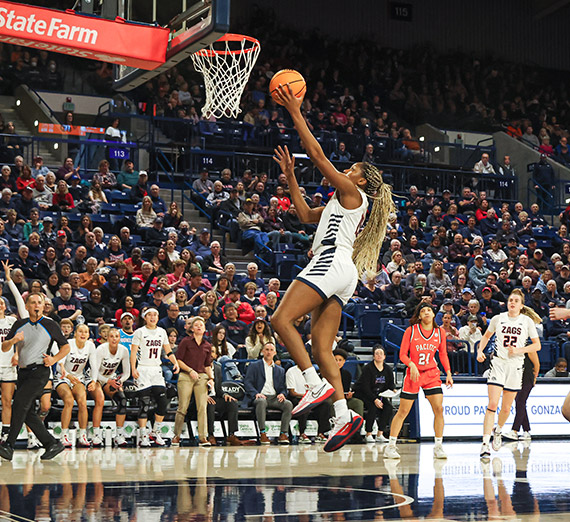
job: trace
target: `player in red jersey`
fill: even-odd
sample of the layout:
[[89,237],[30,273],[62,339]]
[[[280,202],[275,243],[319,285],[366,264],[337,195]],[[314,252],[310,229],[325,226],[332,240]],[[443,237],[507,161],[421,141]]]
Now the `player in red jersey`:
[[384,452],[384,458],[396,459],[401,458],[396,449],[397,437],[407,416],[411,409],[421,387],[427,399],[431,404],[434,414],[434,429],[435,435],[434,458],[447,458],[442,446],[444,423],[442,404],[443,400],[440,373],[435,357],[436,352],[439,352],[439,358],[447,375],[446,384],[448,388],[453,385],[453,381],[447,354],[446,336],[442,329],[437,326],[433,309],[429,303],[425,302],[419,304],[410,320],[410,325],[404,333],[400,350],[400,360],[408,367],[402,390],[399,409],[392,422],[389,443]]

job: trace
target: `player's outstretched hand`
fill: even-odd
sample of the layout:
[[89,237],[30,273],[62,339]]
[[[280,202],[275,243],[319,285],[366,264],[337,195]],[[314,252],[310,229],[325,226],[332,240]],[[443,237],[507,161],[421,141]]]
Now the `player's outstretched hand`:
[[294,176],[294,169],[295,161],[294,157],[290,154],[287,146],[283,147],[279,146],[274,150],[274,155],[273,159],[278,163],[282,171],[287,177]]
[[551,320],[566,320],[570,318],[570,309],[564,308],[551,308],[549,312],[549,316]]
[[486,357],[484,353],[480,351],[478,351],[477,356],[477,360],[479,363],[483,363],[485,361]]
[[293,92],[289,84],[284,85],[280,84],[274,93],[275,97],[278,98],[278,102],[285,106],[290,113],[295,111],[299,111],[301,106],[303,102],[303,97],[299,98],[293,94]]
[[13,267],[9,262],[7,259],[6,261],[2,261],[2,266],[4,270],[5,274],[5,277],[6,281],[11,281],[11,271]]

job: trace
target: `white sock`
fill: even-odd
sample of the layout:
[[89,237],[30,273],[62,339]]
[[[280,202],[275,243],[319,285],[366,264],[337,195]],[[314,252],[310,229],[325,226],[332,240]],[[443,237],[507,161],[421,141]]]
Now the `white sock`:
[[395,447],[397,442],[397,437],[394,436],[390,436],[389,439],[389,445]]
[[117,429],[116,434],[119,435],[124,435],[124,427],[120,426],[122,427],[117,427]]
[[334,410],[334,415],[335,417],[339,417],[344,414],[348,412],[348,404],[346,404],[346,399],[340,399],[340,400],[333,402]]
[[84,436],[82,435],[86,435],[86,429],[84,429],[80,428],[79,431],[79,437]]
[[436,447],[438,445],[442,445],[443,439],[443,437],[435,437],[435,443]]
[[63,434],[61,435],[69,435],[69,428],[65,429],[62,429],[61,433]]
[[153,426],[153,433],[160,433],[161,429],[163,423],[161,422],[155,422]]
[[495,431],[497,434],[501,434],[502,430],[504,426],[504,425],[501,426],[497,424],[496,428],[495,426]]
[[316,369],[312,366],[310,367],[304,371],[302,373],[305,379],[306,384],[310,387],[317,385],[320,385],[322,381],[320,377],[318,375]]
[[100,436],[101,432],[101,428],[99,427],[93,427],[93,432],[94,436]]
[[491,435],[483,435],[483,442],[484,444],[488,444],[490,443],[490,439]]

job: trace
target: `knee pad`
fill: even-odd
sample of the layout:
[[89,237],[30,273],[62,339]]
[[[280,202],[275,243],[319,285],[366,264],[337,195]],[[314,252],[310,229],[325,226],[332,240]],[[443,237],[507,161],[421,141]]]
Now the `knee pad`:
[[127,409],[127,399],[122,391],[118,391],[113,395],[112,399],[116,406],[115,415],[126,415]]
[[148,413],[150,409],[150,397],[147,395],[141,395],[143,396],[139,396],[139,407],[138,418],[140,419],[144,419],[148,418]]
[[154,396],[156,403],[156,414],[162,416],[166,414],[169,402],[166,394],[166,390],[162,388],[162,389],[156,391]]

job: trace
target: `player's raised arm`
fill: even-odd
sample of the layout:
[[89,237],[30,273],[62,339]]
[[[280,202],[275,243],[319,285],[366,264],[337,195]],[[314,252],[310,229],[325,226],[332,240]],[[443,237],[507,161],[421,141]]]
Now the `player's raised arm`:
[[330,182],[337,189],[345,196],[354,197],[357,201],[356,206],[358,206],[360,199],[356,186],[348,179],[346,175],[338,171],[326,156],[317,140],[310,131],[300,109],[303,100],[294,96],[289,85],[283,86],[280,85],[276,94],[280,103],[284,105],[291,115],[295,127],[298,132],[300,137],[311,160],[319,170]]

